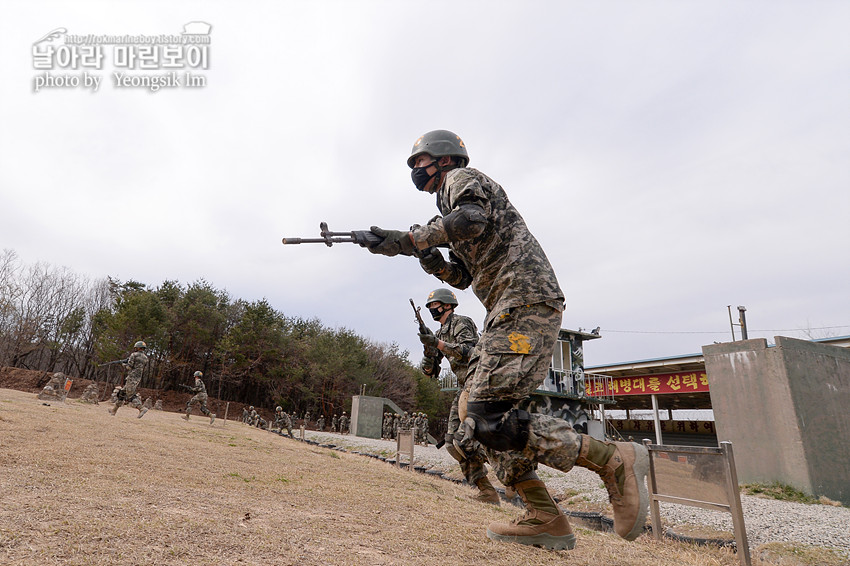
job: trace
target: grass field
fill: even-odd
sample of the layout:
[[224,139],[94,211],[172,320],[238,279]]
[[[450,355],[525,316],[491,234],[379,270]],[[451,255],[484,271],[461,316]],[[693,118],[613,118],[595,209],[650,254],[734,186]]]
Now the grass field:
[[695,547],[671,541],[657,542],[646,535],[629,544],[612,534],[577,528],[578,544],[574,550],[558,552],[494,542],[484,536],[489,521],[507,521],[520,512],[512,506],[492,507],[470,501],[471,489],[423,474],[399,470],[378,460],[309,445],[231,421],[210,426],[207,418],[195,417],[187,423],[174,413],[154,411],[137,420],[137,411],[124,406],[114,418],[106,412],[109,405],[91,406],[74,400],[46,405],[30,393],[0,388],[0,565],[68,564],[187,565],[367,565],[402,564],[561,565],[698,566],[739,564],[737,556],[728,550]]

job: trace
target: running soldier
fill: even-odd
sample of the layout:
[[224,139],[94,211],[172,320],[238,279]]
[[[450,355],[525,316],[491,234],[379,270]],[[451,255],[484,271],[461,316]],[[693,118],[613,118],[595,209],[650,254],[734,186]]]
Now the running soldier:
[[202,381],[203,373],[197,370],[193,375],[195,380],[193,387],[183,386],[194,394],[187,403],[183,419],[189,421],[192,409],[192,405],[197,403],[201,412],[210,418],[210,424],[212,425],[217,415],[211,412],[207,407],[207,401],[208,397],[204,382]]
[[[464,289],[470,286],[487,310],[483,333],[471,357],[467,380],[458,405],[466,445],[475,440],[483,444],[500,480],[521,495],[527,512],[510,523],[493,522],[486,532],[491,539],[558,549],[573,548],[576,541],[571,526],[534,470],[538,462],[566,472],[578,464],[601,475],[613,507],[615,533],[632,541],[642,532],[649,502],[645,479],[649,464],[647,448],[635,443],[602,442],[576,432],[565,420],[525,411],[530,395],[545,379],[564,311],[564,296],[548,258],[499,184],[479,171],[468,167],[469,157],[465,144],[455,133],[436,129],[417,139],[407,161],[416,189],[436,195],[439,215],[423,226],[415,226],[409,231],[387,230],[374,226],[370,230],[384,240],[368,248],[371,252],[390,256],[419,254],[422,269],[455,288]],[[436,246],[447,243],[450,250],[448,262]]]
[[[441,324],[437,333],[424,333],[419,335],[426,354],[421,363],[421,368],[425,374],[435,378],[439,377],[441,360],[445,356],[448,360],[453,373],[457,376],[458,390],[452,402],[445,439],[446,450],[457,460],[468,483],[477,487],[480,492],[473,498],[481,502],[499,505],[501,499],[487,476],[486,462],[487,458],[483,448],[479,442],[472,440],[463,445],[463,432],[458,412],[458,404],[466,379],[471,354],[478,341],[477,327],[472,319],[454,312],[459,303],[455,295],[450,289],[438,288],[431,292],[427,298],[425,304],[433,319]],[[428,353],[436,354],[428,357]]]
[[148,363],[148,358],[144,351],[146,350],[146,343],[142,341],[137,341],[134,345],[133,352],[122,365],[127,372],[124,385],[118,392],[113,407],[107,411],[114,416],[119,408],[125,403],[130,405],[139,410],[138,418],[142,418],[149,408],[143,406],[140,396],[137,391],[140,382],[143,376],[144,371]]
[[340,430],[340,434],[347,434],[348,432],[349,420],[347,416],[345,410],[340,417],[339,422]]

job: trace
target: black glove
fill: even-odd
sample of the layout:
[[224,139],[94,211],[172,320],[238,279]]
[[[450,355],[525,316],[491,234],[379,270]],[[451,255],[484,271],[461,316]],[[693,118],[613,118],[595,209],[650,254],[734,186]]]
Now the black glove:
[[380,243],[370,246],[369,251],[375,254],[381,254],[391,257],[399,254],[406,255],[413,255],[415,248],[408,231],[386,230],[376,226],[371,226],[370,231],[383,239]]
[[439,375],[440,368],[433,358],[427,356],[423,358],[420,367],[424,374],[430,376],[435,377]]
[[418,335],[421,342],[426,348],[438,349],[437,347],[439,342],[438,338],[432,333],[419,333]]
[[419,259],[422,268],[427,274],[436,275],[445,268],[446,262],[442,254],[438,248],[432,247],[424,254]]

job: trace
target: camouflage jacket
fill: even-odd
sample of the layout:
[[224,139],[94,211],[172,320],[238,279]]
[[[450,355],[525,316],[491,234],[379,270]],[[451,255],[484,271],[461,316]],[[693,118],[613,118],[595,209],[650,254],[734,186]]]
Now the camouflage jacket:
[[140,381],[144,370],[148,362],[148,357],[144,352],[138,351],[134,351],[128,358],[127,362],[123,364],[128,371],[126,378],[126,380],[131,380]]
[[190,388],[190,392],[191,391],[197,394],[201,394],[206,395],[206,390],[205,385],[200,378],[195,378],[194,386]]
[[442,280],[457,288],[464,289],[470,285],[487,310],[486,328],[493,317],[509,308],[529,304],[546,303],[562,311],[564,296],[552,267],[541,246],[528,229],[522,217],[509,201],[505,192],[500,185],[476,169],[460,168],[449,171],[443,185],[437,192],[437,207],[442,215],[460,211],[464,205],[472,205],[471,221],[484,228],[479,234],[465,239],[450,239],[441,217],[436,217],[425,226],[418,227],[412,233],[419,249],[448,243],[451,251],[448,268],[441,276]]

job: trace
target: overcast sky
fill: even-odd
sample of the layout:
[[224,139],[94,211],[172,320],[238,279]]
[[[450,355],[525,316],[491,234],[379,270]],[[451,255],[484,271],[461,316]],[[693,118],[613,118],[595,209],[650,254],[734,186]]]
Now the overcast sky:
[[[414,190],[405,161],[416,138],[431,129],[452,129],[464,139],[474,166],[501,184],[549,255],[567,299],[564,328],[601,328],[603,339],[587,344],[587,366],[699,352],[702,345],[732,339],[726,305],[746,305],[750,337],[850,335],[850,3],[844,1],[426,2],[348,0],[249,2],[4,2],[0,27],[0,246],[15,250],[26,263],[44,261],[95,278],[110,276],[157,286],[165,280],[205,281],[249,301],[265,298],[286,315],[321,319],[327,326],[348,328],[377,342],[396,342],[418,362],[420,351],[408,297],[421,304],[438,283],[411,258],[374,256],[354,245],[281,246],[282,236],[318,236],[320,220],[340,231],[379,226],[403,230],[437,214],[434,197]],[[188,69],[208,83],[198,88],[115,87],[114,45],[105,45],[101,68],[34,69],[33,44],[58,27],[77,35],[179,35],[189,21],[211,24],[208,67]],[[37,77],[85,74],[101,76],[101,87],[34,88]],[[459,292],[460,310],[481,325],[485,311],[471,291]],[[128,75],[166,75],[168,68],[128,71]],[[61,36],[41,44],[63,45]]]

